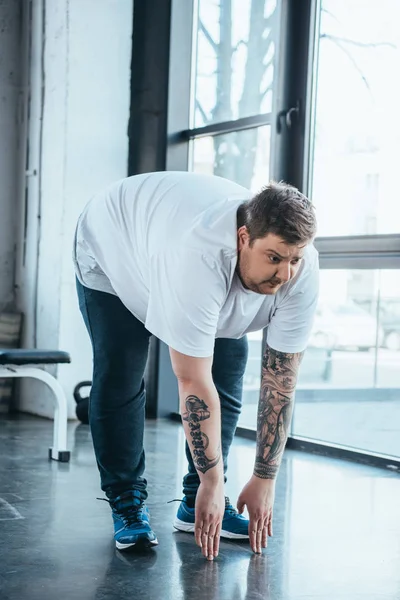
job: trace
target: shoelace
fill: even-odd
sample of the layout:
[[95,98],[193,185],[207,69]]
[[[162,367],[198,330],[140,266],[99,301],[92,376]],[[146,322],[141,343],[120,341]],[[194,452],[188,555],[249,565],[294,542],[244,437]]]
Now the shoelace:
[[[238,514],[238,511],[231,505],[229,497],[225,497],[225,509],[230,515],[234,515]],[[172,500],[167,502],[167,503],[178,502],[183,502],[187,503],[186,500],[182,499],[174,499]]]
[[112,508],[121,518],[124,524],[128,527],[132,525],[141,521],[143,514],[143,503],[137,506],[133,505],[128,506],[122,509],[123,510],[118,510],[114,509],[113,502],[107,499],[103,498],[97,498],[97,500],[106,501]]
[[167,504],[175,502],[178,502],[187,504],[186,500],[182,499],[175,499],[168,501]]
[[230,502],[229,497],[225,497],[225,509],[229,514],[233,516],[238,514],[238,511],[232,506]]

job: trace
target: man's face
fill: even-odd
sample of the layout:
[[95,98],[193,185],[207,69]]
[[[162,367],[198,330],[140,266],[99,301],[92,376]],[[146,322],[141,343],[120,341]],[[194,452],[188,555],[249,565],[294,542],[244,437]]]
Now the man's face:
[[287,283],[298,271],[305,250],[306,244],[300,246],[287,244],[283,239],[271,233],[264,237],[254,240],[253,245],[249,246],[249,235],[246,227],[242,226],[238,231],[238,260],[236,270],[242,283],[245,288],[257,293],[267,295],[274,295],[283,284]]

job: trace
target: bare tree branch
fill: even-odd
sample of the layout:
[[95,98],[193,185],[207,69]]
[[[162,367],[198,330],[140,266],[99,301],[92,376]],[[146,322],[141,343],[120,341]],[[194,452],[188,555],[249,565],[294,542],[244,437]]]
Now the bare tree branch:
[[199,28],[203,33],[205,37],[211,46],[214,52],[217,53],[218,51],[218,45],[214,40],[209,32],[201,20],[199,20]]
[[263,18],[264,23],[264,27],[267,28],[267,27],[271,29],[271,30],[276,26],[277,18],[277,12],[275,9],[274,12],[268,16]]
[[273,86],[273,85],[272,81],[261,93],[260,91],[260,104],[267,94],[267,93],[271,91]]
[[371,93],[371,90],[368,82],[362,71],[355,60],[351,55],[351,54],[346,47],[345,47],[339,42],[337,38],[331,37],[326,37],[333,43],[344,52],[359,74],[369,92]]
[[199,110],[200,113],[205,125],[209,124],[209,120],[203,108],[198,100],[196,98],[195,106],[197,110]]
[[325,8],[321,8],[321,13],[323,13],[323,12],[333,18],[337,23],[341,24],[340,20],[331,12]]
[[[260,48],[262,51],[264,57],[267,53],[270,47],[271,43],[273,43],[274,42],[272,34],[272,29],[270,28],[269,27],[267,35],[260,40]],[[266,31],[265,29],[264,32]]]
[[[264,56],[268,52],[270,45],[273,41],[270,37],[271,30],[269,28],[268,35],[264,38],[263,39],[263,43],[261,49],[263,50],[264,54]],[[239,47],[243,45],[247,48],[249,43],[242,39],[232,48],[233,53],[237,51]]]
[[[271,83],[269,83],[265,89],[265,90],[260,92],[260,101],[262,101],[267,93],[272,89],[273,84],[272,80]],[[270,59],[266,64],[264,68],[264,74],[266,74],[269,67],[273,65],[274,55],[272,55]]]
[[[275,40],[266,38],[267,43],[264,47],[263,45],[263,51],[262,60],[264,60],[268,54],[272,45],[274,45],[274,41]],[[268,61],[265,65],[265,70],[267,69],[272,62],[274,58],[275,52],[272,52],[271,58]]]
[[248,45],[249,44],[242,39],[232,48],[233,53],[234,53],[238,50],[241,45],[244,45],[246,48]]
[[338,36],[334,36],[329,34],[321,34],[319,39],[328,39],[332,41],[339,42],[365,48],[374,47],[381,47],[385,46],[387,47],[396,48],[396,46],[389,42],[384,42],[372,43],[374,42],[366,43],[360,42],[346,38]]
[[[378,42],[376,43],[372,42],[366,43],[339,36],[324,33],[320,35],[320,39],[328,39],[344,52],[362,79],[368,91],[372,94],[369,84],[361,69],[349,51],[347,46],[354,46],[362,48],[367,48],[386,47],[397,48],[394,44],[387,42]],[[340,21],[331,13],[325,9],[321,10],[340,23]]]

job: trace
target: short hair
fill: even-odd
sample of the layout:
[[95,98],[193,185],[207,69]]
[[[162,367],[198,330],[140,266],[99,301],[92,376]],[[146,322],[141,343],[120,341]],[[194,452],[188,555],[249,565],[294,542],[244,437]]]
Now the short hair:
[[262,238],[271,233],[281,237],[287,244],[292,245],[306,244],[312,241],[316,234],[317,225],[314,206],[311,201],[296,188],[282,181],[278,183],[272,181],[255,196],[241,205],[238,212],[238,227],[245,225],[248,231],[251,245],[257,238]]

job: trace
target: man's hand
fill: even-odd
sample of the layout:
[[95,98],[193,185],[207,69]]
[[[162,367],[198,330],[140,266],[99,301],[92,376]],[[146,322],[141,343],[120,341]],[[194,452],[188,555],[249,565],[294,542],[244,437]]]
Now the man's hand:
[[223,478],[218,481],[202,481],[197,491],[195,507],[195,536],[196,542],[200,547],[204,556],[209,560],[211,560],[218,555],[220,536],[222,521],[225,509],[224,484]]
[[174,372],[178,381],[182,421],[187,441],[200,481],[195,504],[195,539],[205,557],[210,561],[218,555],[220,532],[225,508],[223,462],[221,448],[221,421],[220,400],[212,376],[213,357],[199,358],[182,354],[170,348],[171,359]]
[[237,506],[239,513],[242,513],[246,504],[250,519],[249,530],[250,543],[252,550],[256,553],[261,553],[263,547],[267,547],[268,536],[273,536],[272,524],[273,514],[273,508],[275,493],[275,480],[269,479],[261,479],[253,475],[250,480],[243,489],[238,499]]

